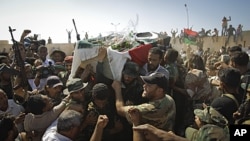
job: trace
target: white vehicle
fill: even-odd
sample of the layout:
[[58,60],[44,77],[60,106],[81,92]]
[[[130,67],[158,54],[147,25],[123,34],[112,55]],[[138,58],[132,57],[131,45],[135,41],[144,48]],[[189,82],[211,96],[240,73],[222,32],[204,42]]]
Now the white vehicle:
[[158,40],[159,36],[159,34],[154,32],[138,32],[140,33],[135,33],[134,35],[136,40],[141,41],[146,43],[150,43],[155,41]]

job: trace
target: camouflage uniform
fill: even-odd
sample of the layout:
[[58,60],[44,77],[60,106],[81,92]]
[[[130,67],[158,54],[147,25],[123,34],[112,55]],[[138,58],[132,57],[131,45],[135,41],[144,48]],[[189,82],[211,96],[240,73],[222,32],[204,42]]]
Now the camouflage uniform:
[[188,94],[191,95],[192,99],[194,103],[194,107],[196,110],[197,105],[200,104],[201,104],[206,101],[211,94],[211,92],[212,90],[206,74],[201,70],[193,69],[188,72],[185,78],[185,85],[187,89]]
[[[173,128],[175,120],[176,109],[174,100],[168,95],[167,95],[162,99],[139,105],[133,107],[139,109],[142,115],[142,122],[150,124],[158,128],[168,131],[173,130]],[[129,115],[127,110],[127,112],[126,117],[129,122],[130,120]]]
[[212,90],[210,97],[208,99],[209,102],[212,102],[213,100],[214,99],[221,96],[222,94],[222,93],[218,85],[216,85],[212,84],[213,79],[214,80],[218,80],[219,82],[219,79],[217,75],[216,76],[217,70],[217,69],[215,65],[214,65],[217,61],[218,63],[218,59],[217,59],[213,56],[209,56],[212,58],[208,58],[207,62],[206,63],[206,67],[207,71],[206,72],[208,76],[208,81],[209,79],[211,90],[212,88],[211,92]]
[[190,138],[188,139],[191,141],[209,141],[213,140],[224,141],[228,141],[230,140],[229,131],[228,129],[224,129],[218,126],[211,124],[207,124],[203,126],[198,130],[196,129],[190,129],[190,132],[193,131],[193,136]]
[[192,97],[187,100],[187,104],[186,107],[187,111],[184,116],[185,116],[186,121],[187,125],[193,124],[194,120],[194,115],[193,113],[194,109],[202,109],[203,107],[202,108],[203,103],[207,103],[209,98],[210,98],[212,90],[206,74],[206,73],[201,70],[196,69],[192,69],[186,75],[184,84],[187,92],[190,97]]
[[247,87],[246,84],[247,85],[246,83],[241,83],[241,87],[244,89],[246,89],[247,88],[246,93],[246,97],[244,102],[240,104],[240,106],[238,110],[239,114],[240,113],[242,114],[238,116],[236,118],[235,124],[241,124],[250,125],[250,87],[249,83]]
[[186,138],[190,140],[191,141],[208,141],[212,140],[229,141],[230,135],[229,136],[228,122],[226,118],[213,108],[208,106],[208,107],[203,110],[198,109],[194,110],[194,114],[199,117],[200,120],[205,123],[199,130],[189,127],[186,129],[186,133],[185,134]]

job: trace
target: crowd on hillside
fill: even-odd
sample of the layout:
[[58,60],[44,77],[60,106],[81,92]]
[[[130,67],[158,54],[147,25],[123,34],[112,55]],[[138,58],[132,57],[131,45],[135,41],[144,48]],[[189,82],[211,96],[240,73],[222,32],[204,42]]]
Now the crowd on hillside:
[[152,43],[141,43],[128,51],[131,56],[122,67],[121,80],[110,79],[105,71],[109,67],[106,63],[108,58],[106,47],[98,47],[98,54],[95,59],[96,65],[89,64],[83,65],[84,61],[78,66],[74,75],[70,77],[75,53],[73,52],[71,56],[67,56],[65,52],[56,49],[49,54],[45,42],[31,41],[28,45],[24,38],[31,32],[23,31],[20,41],[13,44],[18,48],[9,53],[0,53],[0,141],[9,141],[13,140],[26,141],[48,141],[52,140],[63,141],[136,141],[152,140],[201,141],[214,140],[229,141],[229,125],[236,124],[250,124],[250,90],[249,81],[250,69],[248,52],[240,45],[229,47],[221,47],[220,51],[211,52],[209,48],[205,51],[199,44],[195,50],[188,46],[179,51],[170,46],[170,40],[161,39]]
[[[221,36],[225,36],[226,38],[224,46],[228,46],[231,38],[234,38],[231,40],[237,44],[243,42],[243,26],[242,24],[238,24],[237,26],[230,24],[229,25],[229,21],[231,21],[231,17],[230,15],[228,19],[224,16],[221,21],[221,32],[218,28],[209,29],[201,28],[202,29],[198,31],[194,31],[197,33],[196,37],[198,41],[198,42],[202,42],[204,37],[212,37],[212,41],[214,42],[218,42],[218,37],[221,35]],[[184,30],[180,30],[180,32],[178,35],[178,29],[174,30],[175,29],[171,29],[171,36],[173,39],[172,43],[173,41],[174,45],[176,42],[176,38],[178,38],[179,43],[183,43],[184,42],[185,34],[187,34]],[[192,30],[192,26],[188,29]],[[162,31],[161,34],[163,34],[164,33]],[[167,34],[166,31],[164,34]],[[219,34],[220,32],[222,33],[220,34]]]

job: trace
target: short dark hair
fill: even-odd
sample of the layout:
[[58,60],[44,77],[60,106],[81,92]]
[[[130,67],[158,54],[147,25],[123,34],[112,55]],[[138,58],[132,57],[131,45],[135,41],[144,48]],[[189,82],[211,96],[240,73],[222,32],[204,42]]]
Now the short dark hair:
[[156,54],[158,54],[161,60],[162,58],[163,60],[163,51],[158,47],[152,47],[149,51],[149,53]]
[[188,59],[188,64],[191,68],[200,70],[205,71],[205,67],[204,62],[201,56],[197,55],[198,54],[193,54],[189,60]]
[[109,95],[109,90],[107,85],[103,83],[98,83],[94,85],[92,89],[92,98],[94,99],[103,100],[108,99]]
[[11,131],[14,127],[15,126],[14,121],[15,118],[11,116],[5,115],[2,116],[4,117],[0,117],[0,131],[1,135],[0,137],[0,141],[3,141],[7,139],[9,131]]
[[235,88],[239,86],[241,81],[241,75],[239,70],[235,68],[226,68],[219,70],[218,75],[218,76],[221,82],[223,82],[226,86]]
[[178,58],[178,54],[179,54],[177,50],[171,48],[167,50],[166,53],[167,55],[168,53],[168,57],[167,60],[172,63],[173,61],[174,63],[177,59]]
[[46,105],[46,103],[44,103],[43,99],[41,94],[36,94],[38,95],[31,95],[28,100],[27,103],[27,105],[28,111],[36,115],[39,115],[43,113],[43,109]]
[[47,51],[48,49],[45,45],[41,45],[38,47],[38,51],[39,51],[43,48],[45,48]]
[[124,67],[122,73],[128,75],[132,77],[136,77],[135,78],[139,76],[139,69],[140,69],[138,64],[132,61],[127,61],[124,65]]
[[233,54],[232,55],[230,58],[231,62],[233,62],[238,65],[241,66],[247,66],[249,61],[249,57],[247,53],[245,52],[237,52]]
[[242,49],[240,46],[232,46],[234,47],[230,47],[229,52],[232,52],[230,53],[240,51],[241,53]]

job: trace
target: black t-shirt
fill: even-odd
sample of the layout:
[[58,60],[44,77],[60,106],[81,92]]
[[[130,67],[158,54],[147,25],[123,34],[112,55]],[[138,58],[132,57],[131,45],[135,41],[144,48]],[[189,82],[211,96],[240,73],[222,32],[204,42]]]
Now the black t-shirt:
[[14,95],[12,84],[10,81],[8,84],[4,85],[0,85],[0,87],[6,94],[8,98],[9,99],[13,99],[13,93]]
[[[229,124],[233,124],[235,123],[235,119],[233,117],[233,113],[237,111],[238,110],[238,106],[234,99],[231,98],[227,96],[222,95],[224,96],[220,97],[219,97],[213,100],[211,104],[212,107],[214,108],[224,116],[226,117],[229,123]],[[240,94],[234,95],[234,96],[238,103],[239,105],[242,101],[242,97],[243,95],[241,92]]]

